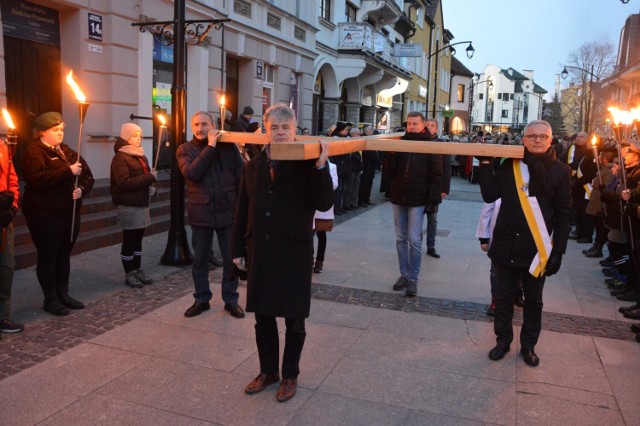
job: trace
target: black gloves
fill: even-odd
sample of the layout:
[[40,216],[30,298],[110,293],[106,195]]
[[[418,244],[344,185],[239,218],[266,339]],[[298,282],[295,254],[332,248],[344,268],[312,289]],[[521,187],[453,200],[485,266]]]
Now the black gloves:
[[8,209],[4,209],[0,210],[0,225],[1,227],[5,227],[9,225],[12,221],[17,211],[14,206],[10,206]]
[[5,190],[5,191],[0,192],[0,210],[9,210],[13,204],[14,200],[14,194],[13,192],[9,190]]
[[557,252],[552,252],[550,256],[546,265],[545,277],[551,276],[555,274],[559,271],[562,261],[562,254]]

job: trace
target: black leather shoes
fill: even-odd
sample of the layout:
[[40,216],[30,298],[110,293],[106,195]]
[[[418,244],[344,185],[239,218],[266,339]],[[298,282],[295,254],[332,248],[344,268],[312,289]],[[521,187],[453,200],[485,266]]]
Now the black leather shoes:
[[506,346],[496,345],[489,353],[488,355],[490,359],[496,361],[500,360],[510,351],[510,347]]
[[85,307],[84,303],[81,302],[73,298],[67,294],[62,294],[58,296],[60,303],[67,308],[72,309],[84,309]]
[[224,309],[230,313],[230,315],[236,318],[244,318],[245,314],[243,310],[238,304],[227,303],[224,305]]
[[630,327],[632,331],[632,332],[636,333],[640,333],[640,324],[632,324]]
[[435,248],[432,248],[427,250],[427,255],[428,255],[434,258],[438,258],[442,257],[436,252]]
[[49,313],[56,316],[65,316],[70,314],[69,309],[62,305],[59,300],[55,299],[51,299],[49,300],[45,299],[43,306],[44,310]]
[[636,309],[626,310],[622,312],[622,313],[625,318],[633,319],[636,320],[640,320],[640,308],[634,308]]
[[539,358],[533,349],[522,348],[520,352],[526,364],[534,367],[539,365]]
[[289,400],[295,396],[297,387],[297,379],[289,378],[283,378],[282,382],[281,382],[276,395],[276,400],[279,402],[285,402]]
[[269,374],[261,372],[253,381],[248,384],[244,391],[244,392],[249,395],[255,394],[260,392],[270,385],[276,383],[280,380],[278,372]]
[[193,305],[186,310],[184,314],[185,317],[193,317],[201,314],[202,312],[210,309],[210,305],[209,302],[199,302],[195,301]]

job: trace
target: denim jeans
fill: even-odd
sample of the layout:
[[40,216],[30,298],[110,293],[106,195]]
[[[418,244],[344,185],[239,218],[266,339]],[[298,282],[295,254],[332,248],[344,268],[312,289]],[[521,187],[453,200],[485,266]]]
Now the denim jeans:
[[231,243],[232,225],[221,228],[213,228],[196,226],[192,226],[192,244],[194,251],[194,257],[192,267],[192,276],[194,281],[195,289],[194,297],[197,302],[205,303],[211,300],[212,296],[209,284],[209,271],[208,264],[210,252],[212,245],[214,230],[217,235],[221,254],[223,261],[223,274],[221,287],[223,303],[237,304],[238,298],[238,294],[237,290],[238,282],[237,278],[230,282],[227,278],[233,270],[233,261],[231,257]]
[[424,215],[424,206],[409,207],[392,204],[393,208],[395,230],[396,232],[396,245],[401,276],[405,277],[410,280],[418,280],[421,265],[422,255],[422,230]]

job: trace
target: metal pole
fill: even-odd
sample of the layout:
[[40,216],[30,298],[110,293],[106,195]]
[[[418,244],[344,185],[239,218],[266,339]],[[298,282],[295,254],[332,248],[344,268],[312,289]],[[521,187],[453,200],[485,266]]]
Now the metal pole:
[[591,103],[591,99],[592,89],[594,64],[592,64],[591,69],[590,75],[589,90],[586,109],[585,127],[584,131],[589,132],[590,119]]
[[178,167],[176,156],[177,149],[185,140],[186,110],[186,84],[185,80],[186,62],[185,33],[185,0],[174,0],[174,52],[172,98],[172,127],[170,173],[171,171],[170,192],[171,222],[166,249],[161,259],[161,263],[165,265],[184,265],[192,262],[191,253],[189,247],[184,224],[184,179]]
[[438,77],[438,60],[439,44],[439,40],[436,40],[435,66],[434,75],[434,84],[433,103],[432,118],[436,119],[435,118],[436,111],[437,109],[436,105],[437,101],[438,83],[437,79]]

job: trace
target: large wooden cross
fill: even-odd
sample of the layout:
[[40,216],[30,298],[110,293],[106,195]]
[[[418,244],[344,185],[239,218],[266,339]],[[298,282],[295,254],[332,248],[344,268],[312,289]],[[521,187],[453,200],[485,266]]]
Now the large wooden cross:
[[[298,135],[295,142],[272,144],[271,149],[271,157],[275,160],[304,160],[318,158],[320,154],[320,139],[327,140],[329,147],[329,152],[331,156],[366,150],[381,151],[463,155],[470,156],[495,157],[524,158],[524,146],[449,142],[431,142],[402,140],[403,133],[392,133],[352,138],[340,138]],[[264,144],[268,143],[264,134],[254,133],[232,132],[224,131],[218,141],[223,142],[242,144]]]

